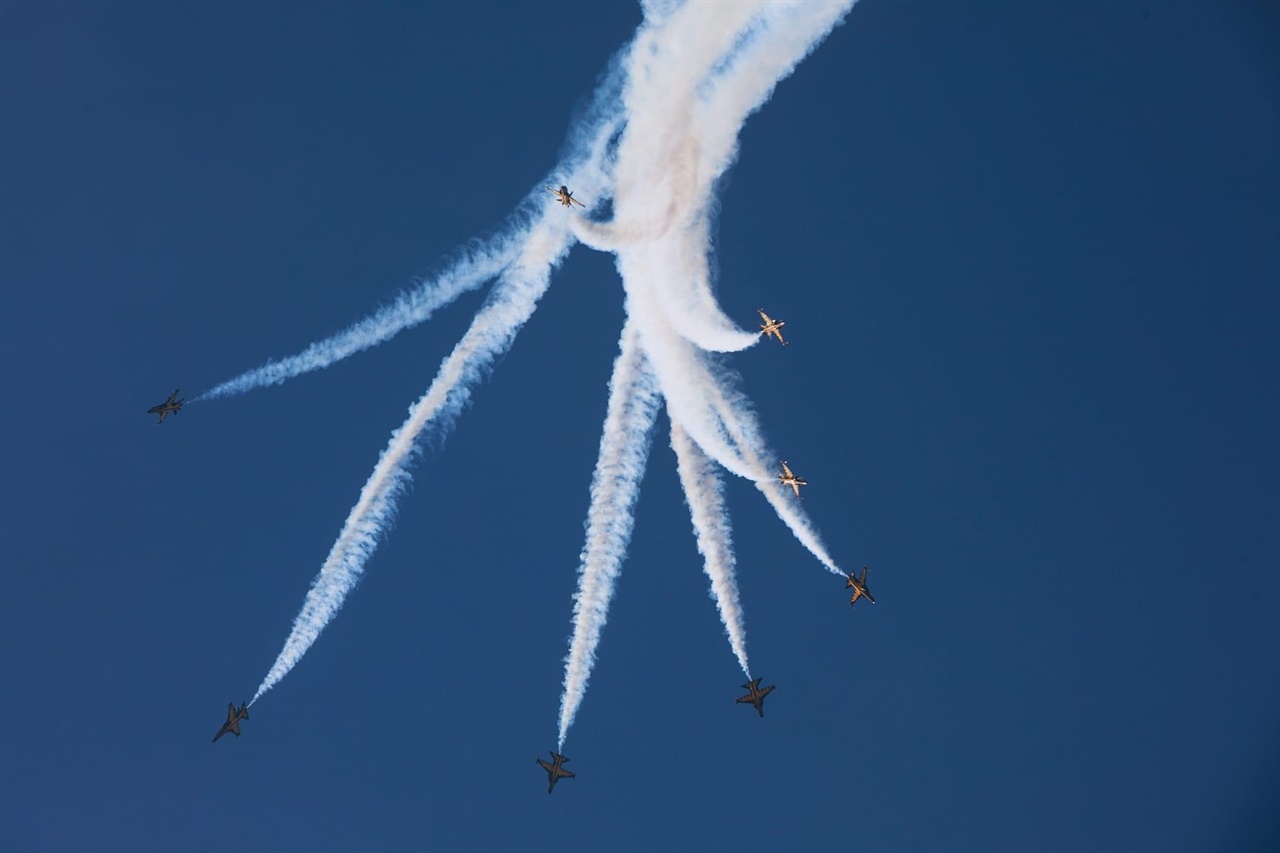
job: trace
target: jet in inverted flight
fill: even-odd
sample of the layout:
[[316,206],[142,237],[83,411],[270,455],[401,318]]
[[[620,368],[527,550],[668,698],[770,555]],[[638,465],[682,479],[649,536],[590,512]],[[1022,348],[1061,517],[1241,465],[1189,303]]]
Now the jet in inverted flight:
[[761,688],[759,685],[761,678],[757,678],[743,685],[743,687],[749,691],[747,695],[737,699],[736,702],[742,704],[750,704],[754,706],[758,712],[760,717],[763,718],[763,705],[765,697],[775,689],[775,685],[771,685]]
[[147,410],[147,413],[152,413],[159,414],[160,418],[157,424],[163,423],[166,416],[170,414],[175,414],[180,411],[184,404],[184,400],[176,399],[180,389],[176,389],[166,401]]
[[228,703],[227,721],[219,730],[213,739],[215,743],[220,737],[229,732],[239,737],[240,733],[239,726],[240,721],[249,719],[247,708],[247,703],[243,703],[238,710],[233,703]]
[[554,762],[549,763],[541,759],[536,759],[538,764],[547,772],[549,780],[548,791],[550,795],[557,781],[562,778],[574,778],[575,774],[563,768],[563,763],[568,761],[568,758],[554,751],[550,752]]

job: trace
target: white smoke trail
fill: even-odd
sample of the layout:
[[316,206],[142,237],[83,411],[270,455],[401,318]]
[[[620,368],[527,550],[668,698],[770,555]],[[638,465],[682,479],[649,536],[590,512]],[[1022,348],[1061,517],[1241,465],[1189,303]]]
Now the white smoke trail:
[[250,704],[274,687],[298,662],[339,610],[363,573],[364,567],[394,517],[398,499],[411,478],[408,468],[420,433],[430,425],[441,435],[450,428],[470,398],[471,389],[498,356],[506,351],[548,287],[551,270],[564,258],[571,242],[566,228],[544,224],[529,235],[518,258],[508,270],[451,354],[445,359],[427,392],[410,409],[407,420],[392,436],[309,591],[280,654],[263,681]]
[[[496,235],[463,248],[443,270],[346,329],[313,343],[295,355],[273,360],[222,383],[193,398],[189,402],[213,400],[285,382],[300,375],[326,368],[352,355],[385,342],[398,333],[427,321],[436,311],[492,280],[520,257],[528,240],[545,225],[550,214],[558,224],[566,219],[564,211],[552,210],[542,181],[521,202]],[[626,72],[622,64],[626,49],[613,56],[597,87],[591,103],[571,125],[562,159],[547,180],[584,189],[593,200],[607,199],[612,193],[612,158],[609,150],[621,122],[620,90]]]
[[715,395],[712,378],[704,366],[702,352],[670,326],[660,304],[658,288],[650,284],[653,266],[646,263],[646,246],[620,253],[617,263],[628,295],[627,306],[629,320],[635,324],[647,357],[672,414],[704,449],[722,465],[742,477],[756,479],[755,473],[725,437],[720,417],[710,404]]
[[[723,313],[711,295],[705,228],[700,241],[688,231],[694,224],[690,214],[707,203],[694,195],[700,183],[696,171],[701,143],[696,133],[695,115],[700,106],[699,87],[739,44],[755,17],[768,3],[690,3],[670,15],[663,27],[655,28],[655,40],[646,53],[637,39],[637,62],[623,96],[627,125],[617,148],[617,199],[611,242],[620,255],[644,246],[643,263],[648,281],[662,292],[661,305],[669,325],[702,349],[722,351],[740,350],[757,342],[756,335],[739,330]],[[633,267],[641,258],[628,259]]]
[[[822,36],[847,10],[849,3],[818,3],[821,13],[800,2],[683,3],[649,0],[644,24],[598,90],[590,132],[574,131],[571,156],[552,173],[591,195],[590,203],[613,197],[614,222],[605,224],[569,216],[550,217],[531,205],[518,210],[517,225],[473,250],[436,281],[428,282],[370,317],[290,358],[276,361],[215,387],[197,400],[239,393],[327,366],[417,323],[462,293],[501,275],[488,302],[388,445],[314,582],[281,653],[253,698],[257,700],[295,666],[343,604],[390,522],[409,477],[408,465],[424,429],[448,430],[470,397],[471,389],[527,321],[571,242],[570,226],[587,242],[616,251],[628,300],[628,324],[623,333],[592,489],[559,722],[560,747],[582,701],[633,524],[632,513],[661,393],[702,466],[702,451],[734,473],[754,480],[802,542],[836,572],[802,511],[793,511],[763,462],[768,455],[749,407],[735,397],[703,352],[740,350],[759,339],[724,316],[712,293],[710,227],[715,182],[734,160],[740,126]],[[699,544],[706,555],[722,544],[732,582],[728,524],[718,493],[689,499],[710,511]],[[746,670],[745,645],[735,641],[727,595],[716,595],[738,659]]]
[[789,0],[768,4],[752,24],[751,30],[740,49],[733,53],[727,68],[710,80],[704,94],[704,106],[696,114],[697,126],[693,132],[699,140],[700,162],[695,171],[701,181],[693,194],[700,199],[709,199],[713,185],[737,158],[739,135],[744,121],[768,101],[779,83],[791,74],[802,60],[809,55],[848,14],[855,0]]
[[723,484],[717,472],[679,423],[671,418],[671,445],[676,454],[678,471],[691,515],[699,552],[704,556],[704,569],[711,581],[711,593],[716,603],[733,651],[744,673],[751,678],[746,651],[745,627],[736,578],[731,536],[731,523],[723,498]]
[[[708,274],[709,230],[714,185],[736,158],[738,134],[747,117],[765,103],[777,85],[844,17],[853,3],[806,1],[740,8],[751,15],[725,16],[715,55],[701,77],[682,77],[668,84],[661,99],[645,100],[650,93],[628,87],[628,125],[619,146],[617,173],[618,201],[613,243],[628,296],[629,316],[635,320],[672,415],[708,455],[734,473],[754,481],[799,541],[832,572],[840,572],[798,502],[788,498],[773,476],[767,449],[750,407],[727,388],[728,373],[715,374],[703,351],[739,349],[758,340],[757,334],[734,329],[715,305]],[[690,69],[668,61],[665,66],[687,73]],[[640,122],[632,110],[644,111]],[[655,62],[666,58],[655,50]]]
[[584,696],[609,607],[634,524],[633,509],[649,451],[649,435],[661,400],[634,327],[629,322],[624,328],[610,383],[609,399],[596,467],[593,475],[584,546],[581,553],[573,615],[574,628],[567,657],[560,708],[558,749],[562,750],[565,738]]
[[422,283],[364,319],[329,337],[313,343],[297,354],[268,362],[203,392],[193,402],[217,399],[284,382],[306,373],[323,369],[354,354],[383,343],[401,331],[426,321],[439,309],[446,306],[462,295],[478,288],[501,273],[518,255],[529,235],[539,223],[531,221],[502,238],[482,244],[468,252],[438,276]]
[[637,38],[636,62],[623,96],[628,122],[618,147],[616,211],[612,224],[575,223],[582,241],[626,255],[644,246],[643,258],[628,258],[629,266],[644,266],[643,278],[660,291],[668,323],[684,337],[706,351],[736,351],[757,343],[758,334],[738,328],[721,310],[712,293],[709,258],[714,185],[737,157],[737,138],[747,117],[765,103],[778,83],[845,17],[852,2],[797,2],[725,4],[689,4],[668,15],[666,28],[697,27],[684,39],[661,39],[664,27],[655,28],[653,45]]
[[776,513],[800,543],[830,571],[839,575],[846,575],[830,555],[800,502],[789,489],[778,480],[773,460],[777,458],[768,448],[757,419],[748,400],[733,387],[735,377],[722,367],[718,381],[713,381],[712,404],[740,455],[756,473],[752,479]]

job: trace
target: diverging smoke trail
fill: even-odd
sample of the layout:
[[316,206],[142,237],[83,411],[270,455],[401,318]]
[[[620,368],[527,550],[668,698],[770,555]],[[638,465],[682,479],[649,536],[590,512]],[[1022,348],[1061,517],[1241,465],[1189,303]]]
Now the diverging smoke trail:
[[830,556],[819,534],[799,501],[789,489],[778,481],[773,465],[776,458],[767,446],[762,431],[748,400],[733,387],[735,377],[725,368],[721,368],[718,377],[713,377],[707,386],[713,388],[712,404],[719,415],[725,431],[734,443],[740,455],[757,474],[752,479],[780,518],[800,543],[816,557],[829,571],[842,576],[846,574]]
[[711,593],[716,603],[733,651],[744,673],[751,678],[745,646],[745,628],[735,570],[735,560],[732,547],[730,518],[723,501],[723,484],[717,471],[676,420],[671,418],[671,445],[676,455],[678,472],[690,511],[698,548],[704,559],[704,569],[711,582]]
[[[831,572],[845,574],[831,557],[799,501],[776,479],[776,456],[770,452],[749,402],[733,388],[734,376],[728,369],[713,363],[711,358],[666,326],[662,316],[632,309],[629,314],[642,334],[644,347],[652,363],[673,421],[678,422],[705,454],[729,471],[754,483],[800,543]],[[629,301],[629,305],[643,303],[645,287],[636,285],[637,298]]]
[[[198,395],[190,401],[211,400],[279,384],[306,373],[324,369],[339,361],[389,340],[400,332],[427,321],[438,310],[495,278],[521,257],[532,237],[547,226],[549,214],[557,224],[564,221],[564,212],[551,209],[543,183],[539,181],[495,235],[462,248],[439,274],[426,279],[390,303],[340,332],[313,343],[297,354],[269,361]],[[583,189],[594,200],[608,197],[613,191],[611,140],[616,136],[621,118],[619,95],[625,75],[625,49],[612,58],[588,106],[569,128],[564,155],[552,170],[550,180]]]
[[503,277],[454,350],[443,362],[428,391],[410,409],[408,419],[393,434],[308,593],[284,646],[250,704],[272,688],[295,666],[339,610],[363,574],[364,566],[394,518],[398,500],[411,478],[409,464],[421,433],[430,426],[440,435],[449,429],[469,400],[472,387],[485,375],[496,357],[506,352],[546,291],[552,270],[568,251],[570,241],[566,229],[544,225],[531,232],[520,255]]
[[[712,292],[710,224],[715,214],[714,186],[737,157],[738,135],[747,117],[765,103],[776,87],[847,13],[851,2],[793,2],[725,4],[690,3],[669,15],[664,27],[655,27],[650,40],[637,37],[634,66],[623,97],[628,122],[617,149],[615,219],[610,223],[576,222],[579,238],[589,245],[626,255],[640,251],[644,258],[626,257],[626,266],[643,269],[644,277],[657,288],[668,325],[703,351],[736,351],[755,344],[759,336],[736,326],[721,310]],[[666,29],[682,28],[684,39],[664,37]]]
[[624,329],[611,380],[608,404],[595,472],[592,480],[585,541],[578,571],[578,588],[574,597],[573,632],[567,657],[560,708],[558,748],[562,750],[565,739],[585,693],[609,607],[634,524],[633,510],[649,449],[649,438],[660,400],[655,379],[649,367],[634,326],[629,322]]
[[618,265],[627,286],[629,316],[637,328],[674,422],[678,422],[705,454],[732,473],[754,482],[799,542],[833,573],[843,574],[826,549],[799,501],[776,480],[775,456],[769,450],[749,401],[733,388],[737,377],[670,327],[664,314],[653,306],[656,295],[649,270],[643,265],[644,250],[634,250],[620,254]]
[[503,237],[481,244],[467,252],[438,276],[425,281],[364,319],[329,337],[313,343],[297,354],[268,362],[209,389],[193,400],[212,400],[282,383],[303,374],[323,369],[354,354],[382,343],[404,330],[426,321],[439,309],[448,305],[462,295],[478,288],[497,276],[518,257],[524,243],[539,223],[527,221]]

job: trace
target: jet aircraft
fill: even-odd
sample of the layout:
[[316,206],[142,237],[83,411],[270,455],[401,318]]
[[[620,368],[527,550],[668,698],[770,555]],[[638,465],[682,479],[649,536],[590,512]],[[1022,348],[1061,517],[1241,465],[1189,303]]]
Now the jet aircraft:
[[763,705],[765,697],[774,690],[776,685],[770,685],[760,689],[759,684],[762,678],[757,678],[743,685],[743,687],[749,691],[748,695],[738,698],[736,702],[742,704],[752,704],[758,712],[760,717],[763,718]]
[[868,567],[864,565],[862,568],[861,577],[855,578],[854,574],[850,573],[847,579],[846,588],[853,588],[854,592],[849,602],[851,606],[860,598],[865,598],[874,604],[875,600],[869,591],[866,585],[866,579],[868,571]]
[[240,733],[239,726],[240,721],[249,719],[247,708],[247,703],[243,703],[239,709],[235,708],[234,703],[228,703],[227,722],[219,729],[213,740],[215,743],[220,737],[229,732],[239,737]]
[[575,204],[585,208],[585,204],[574,198],[572,192],[570,192],[566,186],[562,185],[558,190],[551,187],[545,187],[557,197],[557,201],[564,206],[569,207]]
[[146,413],[155,413],[161,415],[157,424],[162,423],[168,414],[175,414],[180,411],[184,404],[184,400],[176,399],[180,389],[176,389],[164,403],[159,404],[148,409]]
[[788,467],[784,459],[781,463],[782,467],[782,472],[778,474],[780,482],[784,485],[792,487],[797,498],[800,498],[800,486],[807,485],[807,481],[799,477],[794,475]]
[[549,763],[541,759],[536,759],[538,764],[547,772],[549,780],[548,791],[550,795],[557,781],[562,778],[574,778],[575,774],[563,768],[562,764],[568,761],[568,758],[554,751],[550,751],[554,762]]
[[776,337],[782,345],[786,345],[785,339],[784,341],[780,328],[785,325],[785,321],[776,321],[770,318],[763,309],[758,309],[758,313],[764,322],[761,326],[761,334],[767,337],[772,336]]

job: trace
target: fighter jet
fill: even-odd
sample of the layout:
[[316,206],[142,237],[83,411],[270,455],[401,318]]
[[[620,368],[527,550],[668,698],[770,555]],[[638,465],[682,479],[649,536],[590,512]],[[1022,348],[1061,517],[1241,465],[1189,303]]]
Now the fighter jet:
[[536,759],[538,764],[548,773],[549,782],[548,789],[550,795],[557,781],[562,778],[574,778],[575,774],[563,768],[562,764],[568,761],[568,758],[554,751],[550,751],[554,762],[549,763],[541,759]]
[[229,732],[239,737],[240,733],[239,726],[239,721],[249,719],[247,708],[247,703],[243,703],[239,709],[236,709],[233,703],[228,703],[227,722],[219,729],[213,740],[215,743],[220,737]]
[[846,588],[853,588],[854,592],[849,602],[851,606],[860,598],[865,598],[874,604],[875,600],[869,591],[866,585],[866,577],[868,572],[868,568],[865,564],[862,568],[861,577],[856,579],[854,574],[850,573],[847,579]]
[[148,409],[146,413],[155,413],[161,415],[157,424],[163,423],[165,417],[169,414],[179,412],[184,404],[184,400],[175,400],[178,394],[180,389],[176,389],[164,403],[159,404]]
[[762,719],[763,717],[763,704],[765,697],[775,689],[775,685],[770,685],[760,689],[759,685],[761,678],[757,678],[743,685],[743,687],[749,691],[748,695],[738,698],[736,702],[742,704],[753,704]]
[[758,313],[764,322],[761,326],[761,334],[767,337],[771,335],[777,338],[782,345],[787,345],[780,330],[783,325],[785,325],[785,321],[776,321],[770,318],[763,309],[758,309]]
[[574,203],[585,208],[585,204],[573,198],[573,194],[562,184],[558,190],[551,187],[546,187],[547,190],[551,192],[556,196],[559,203],[567,207],[571,207]]
[[800,486],[807,485],[807,481],[802,478],[795,476],[788,467],[784,459],[781,463],[782,467],[782,472],[778,474],[779,479],[782,484],[792,487],[797,498],[800,498]]

